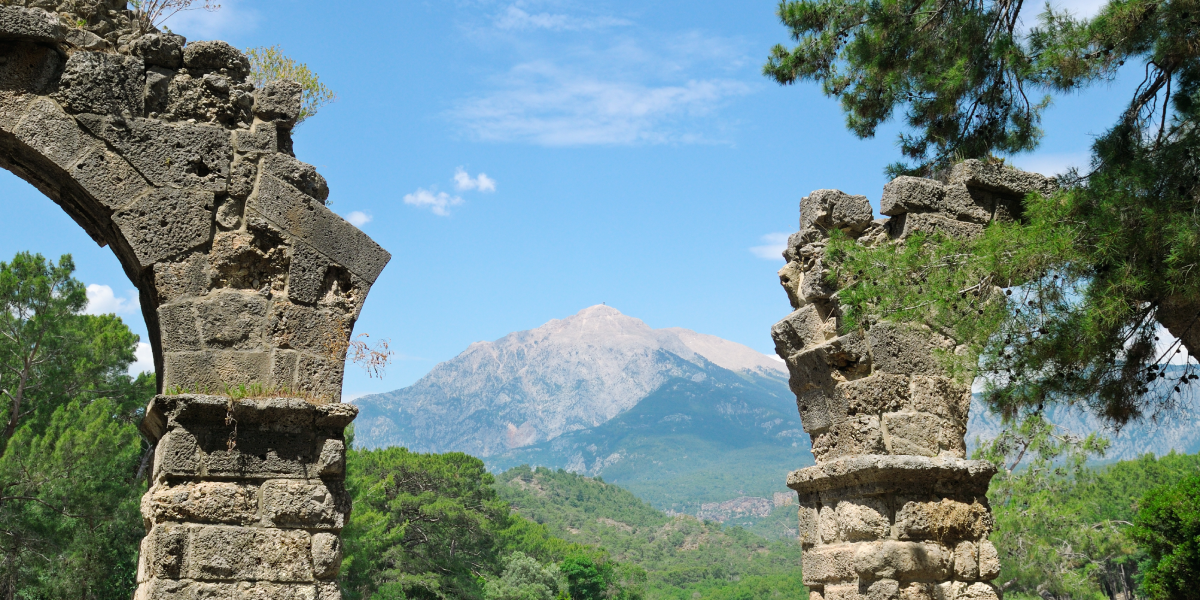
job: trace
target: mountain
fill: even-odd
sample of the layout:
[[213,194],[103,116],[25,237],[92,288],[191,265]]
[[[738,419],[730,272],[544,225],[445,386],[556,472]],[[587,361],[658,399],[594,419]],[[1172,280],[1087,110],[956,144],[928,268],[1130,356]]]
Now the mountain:
[[411,387],[361,398],[355,402],[361,409],[356,425],[359,443],[367,447],[401,445],[422,452],[460,451],[485,457],[550,440],[569,432],[597,427],[633,407],[671,379],[697,377],[715,369],[733,371],[752,378],[777,379],[787,376],[783,363],[737,343],[679,328],[657,330],[608,306],[593,306],[563,320],[555,319],[536,329],[512,333],[496,341],[474,343],[458,356],[439,365]]

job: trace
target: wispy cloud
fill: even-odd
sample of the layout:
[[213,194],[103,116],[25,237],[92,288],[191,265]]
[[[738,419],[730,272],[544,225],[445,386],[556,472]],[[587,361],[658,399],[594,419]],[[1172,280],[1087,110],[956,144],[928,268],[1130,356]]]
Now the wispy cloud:
[[458,196],[452,196],[444,192],[432,191],[420,188],[415,192],[405,195],[403,199],[404,203],[410,205],[420,208],[428,208],[433,214],[441,216],[450,216],[449,207],[463,204],[464,200]]
[[528,30],[541,29],[553,31],[571,31],[590,30],[621,26],[626,26],[632,24],[629,20],[606,16],[578,16],[566,14],[558,14],[545,12],[529,13],[518,3],[506,7],[497,17],[495,21],[495,27],[502,30]]
[[482,192],[494,192],[496,189],[496,181],[490,178],[485,174],[481,172],[477,177],[473,178],[460,166],[456,171],[453,178],[455,184],[455,188],[460,191],[465,191],[476,190]]
[[783,261],[782,252],[786,249],[789,234],[785,233],[769,233],[761,237],[761,241],[765,244],[749,248],[750,252],[759,257],[765,259],[779,261]]
[[85,313],[94,315],[111,314],[124,315],[136,313],[140,306],[137,290],[128,290],[124,297],[118,297],[110,286],[98,284],[89,284],[86,289],[88,302],[85,309]]
[[361,211],[352,211],[344,217],[346,220],[355,226],[360,228],[369,222],[373,220],[373,217],[368,213]]

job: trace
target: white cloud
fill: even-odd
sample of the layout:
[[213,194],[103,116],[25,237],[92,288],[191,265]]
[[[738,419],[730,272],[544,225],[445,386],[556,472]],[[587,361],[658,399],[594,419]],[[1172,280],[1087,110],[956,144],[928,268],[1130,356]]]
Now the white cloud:
[[631,25],[629,21],[622,19],[610,17],[580,17],[563,14],[541,13],[531,14],[515,4],[509,6],[496,18],[495,25],[500,30],[526,30],[543,29],[553,31],[574,31],[598,29],[610,27]]
[[151,345],[143,342],[139,342],[135,351],[135,362],[129,366],[128,373],[132,376],[136,376],[143,372],[155,373],[155,369]]
[[89,284],[86,289],[88,302],[84,312],[95,315],[110,314],[133,314],[141,307],[136,290],[129,290],[124,297],[117,297],[110,286],[97,284]]
[[347,221],[355,226],[360,228],[367,223],[373,220],[373,217],[369,214],[362,211],[353,211],[343,217]]
[[749,93],[750,86],[739,81],[724,79],[691,80],[677,84],[649,84],[596,77],[586,68],[562,68],[548,60],[518,65],[508,75],[502,89],[460,104],[450,115],[478,140],[527,142],[546,146],[601,145],[706,141],[704,135],[679,130],[678,122],[708,115],[727,99]]
[[462,191],[477,190],[481,192],[494,192],[496,189],[496,181],[490,178],[485,174],[481,172],[476,178],[472,178],[462,167],[458,167],[453,178],[457,190]]
[[198,8],[178,12],[163,23],[167,28],[186,37],[191,41],[225,39],[229,37],[250,32],[257,28],[260,16],[257,10],[244,7],[242,0],[221,0],[219,10],[211,11]]
[[403,199],[404,203],[421,208],[429,208],[435,215],[444,216],[449,216],[448,207],[455,206],[463,204],[464,200],[458,196],[452,196],[444,192],[430,191],[420,187],[416,192],[405,195]]
[[765,244],[749,248],[750,252],[759,257],[764,259],[782,261],[782,253],[786,248],[789,234],[785,233],[770,233],[763,236],[761,239]]

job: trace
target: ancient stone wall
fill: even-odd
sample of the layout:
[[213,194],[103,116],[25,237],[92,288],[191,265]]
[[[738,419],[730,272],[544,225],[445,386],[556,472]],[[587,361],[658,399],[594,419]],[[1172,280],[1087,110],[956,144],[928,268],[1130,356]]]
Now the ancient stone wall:
[[956,166],[945,181],[902,176],[884,186],[880,211],[891,218],[875,220],[868,198],[830,190],[818,190],[801,200],[801,230],[790,238],[780,279],[795,310],[771,329],[778,354],[787,362],[804,429],[811,436],[816,465],[790,473],[787,484],[799,495],[799,535],[803,548],[803,578],[816,600],[942,600],[999,598],[1000,592],[991,582],[999,574],[999,557],[988,538],[993,522],[985,492],[996,469],[990,462],[967,460],[964,439],[971,397],[970,385],[951,379],[933,350],[955,351],[955,341],[920,323],[877,322],[867,331],[839,332],[837,291],[825,280],[824,250],[831,230],[840,229],[864,245],[889,244],[920,231],[960,236],[977,236],[989,220],[1019,218],[1022,197],[1032,191],[1050,191],[1054,183],[1044,177],[977,161],[967,161]]
[[[0,0],[0,165],[28,181],[61,206],[102,246],[110,246],[139,292],[162,394],[150,404],[142,431],[156,446],[152,485],[142,504],[148,530],[140,560],[138,598],[338,598],[334,577],[341,562],[338,535],[350,507],[343,487],[344,429],[357,410],[339,403],[344,361],[355,322],[369,290],[390,257],[379,245],[326,207],[329,188],[314,168],[293,157],[291,135],[303,101],[300,85],[280,80],[255,89],[246,56],[222,41],[189,42],[175,34],[142,31],[123,0]],[[246,384],[282,398],[234,401],[227,397],[180,394],[187,391],[218,394]]]

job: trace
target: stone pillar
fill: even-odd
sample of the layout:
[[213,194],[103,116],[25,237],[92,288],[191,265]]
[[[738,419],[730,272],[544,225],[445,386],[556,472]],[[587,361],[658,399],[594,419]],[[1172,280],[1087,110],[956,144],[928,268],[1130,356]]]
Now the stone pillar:
[[840,229],[864,245],[890,244],[917,231],[938,231],[955,236],[977,236],[989,220],[1018,218],[1022,199],[1029,191],[1050,191],[1054,183],[1042,176],[968,160],[953,169],[946,182],[903,176],[885,185],[880,211],[892,218],[875,220],[867,198],[830,190],[817,190],[801,201],[801,231],[790,237],[780,278],[795,311],[771,329],[778,354],[787,362],[804,429],[811,436],[816,465],[790,473],[786,484],[798,493],[803,579],[815,600],[995,600],[1002,594],[991,582],[1000,573],[998,555],[988,536],[994,523],[985,493],[996,468],[989,462],[967,460],[964,439],[971,397],[970,385],[949,379],[933,349],[954,351],[956,343],[922,324],[877,322],[867,331],[839,332],[837,291],[825,281],[824,251],[830,230]]
[[142,428],[144,435],[157,443],[150,487],[140,505],[148,531],[140,551],[136,600],[156,600],[170,598],[320,600],[340,600],[336,579],[342,559],[339,534],[349,515],[351,501],[344,487],[345,467],[344,429],[358,412],[356,407],[346,404],[317,405],[294,399],[231,400],[225,397],[197,395],[159,396],[150,403]]

